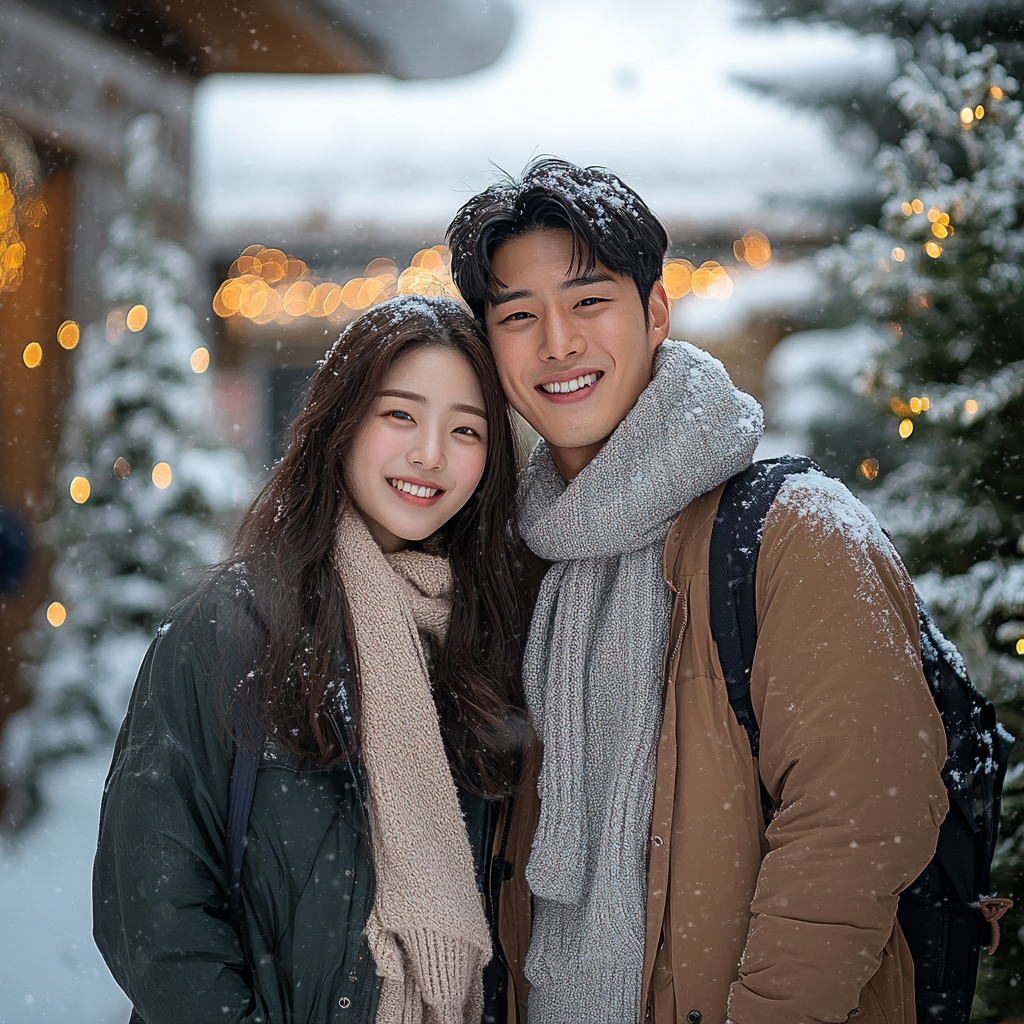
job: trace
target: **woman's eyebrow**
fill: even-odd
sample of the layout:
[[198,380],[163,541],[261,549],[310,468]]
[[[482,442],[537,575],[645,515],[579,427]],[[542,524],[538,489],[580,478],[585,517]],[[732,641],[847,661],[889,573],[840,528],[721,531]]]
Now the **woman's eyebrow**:
[[[428,400],[425,396],[409,391],[389,389],[381,392],[380,398],[387,397],[398,398],[423,404],[427,404]],[[467,413],[486,420],[487,416],[485,411],[473,405],[460,403],[454,403],[449,408],[453,411]]]

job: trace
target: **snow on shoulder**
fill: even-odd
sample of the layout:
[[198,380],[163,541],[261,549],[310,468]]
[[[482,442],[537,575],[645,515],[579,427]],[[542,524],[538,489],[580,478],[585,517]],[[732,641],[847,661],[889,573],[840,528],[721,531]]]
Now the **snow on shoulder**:
[[874,515],[842,482],[814,468],[805,473],[788,476],[777,494],[776,504],[781,508],[792,510],[821,537],[840,536],[867,556],[873,551],[880,551],[897,560],[898,556],[891,542]]

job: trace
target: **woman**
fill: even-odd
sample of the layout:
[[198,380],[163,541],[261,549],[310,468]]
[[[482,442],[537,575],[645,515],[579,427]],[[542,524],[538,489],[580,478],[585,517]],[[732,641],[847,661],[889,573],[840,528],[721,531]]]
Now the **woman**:
[[[498,799],[515,791],[526,733],[518,665],[528,618],[519,550],[510,529],[515,482],[513,430],[490,354],[471,318],[452,300],[408,297],[385,302],[354,321],[321,363],[292,429],[290,448],[241,522],[232,559],[213,571],[198,593],[172,611],[146,656],[117,745],[104,799],[94,880],[95,938],[108,964],[145,1024],[294,1024],[503,1020],[504,973],[496,962],[483,906]],[[250,813],[230,805],[245,841],[237,902],[229,894],[227,834],[232,766],[254,756],[258,765]]]

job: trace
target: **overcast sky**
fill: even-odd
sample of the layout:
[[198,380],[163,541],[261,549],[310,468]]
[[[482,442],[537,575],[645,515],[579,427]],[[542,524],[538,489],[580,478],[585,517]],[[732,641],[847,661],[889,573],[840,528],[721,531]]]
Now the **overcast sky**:
[[214,76],[200,85],[196,104],[195,197],[198,226],[215,238],[257,226],[272,229],[328,221],[337,238],[435,237],[435,241],[464,197],[486,185],[495,165],[516,172],[535,154],[552,153],[580,163],[608,165],[640,192],[669,224],[760,226],[767,219],[803,209],[809,199],[855,186],[856,161],[836,148],[821,119],[736,84],[733,76],[746,71],[790,71],[812,80],[878,74],[892,59],[887,43],[809,26],[758,28],[742,25],[734,0],[515,0],[517,25],[503,57],[484,71],[450,80],[400,82],[381,76]]

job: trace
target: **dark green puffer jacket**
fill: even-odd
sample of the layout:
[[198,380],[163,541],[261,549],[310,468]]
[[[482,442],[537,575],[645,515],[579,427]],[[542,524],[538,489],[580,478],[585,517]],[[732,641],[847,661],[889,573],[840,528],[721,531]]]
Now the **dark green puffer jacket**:
[[[93,884],[95,940],[114,976],[134,1004],[133,1022],[168,1024],[373,1024],[379,984],[363,931],[375,891],[363,782],[357,762],[325,770],[305,770],[268,748],[259,764],[241,876],[244,922],[241,936],[228,920],[225,839],[229,784],[235,748],[224,734],[210,694],[209,673],[241,614],[237,600],[222,589],[198,602],[192,598],[172,610],[146,655],[116,747],[105,790]],[[482,892],[500,805],[459,792]],[[505,1022],[505,972],[496,956],[485,973],[486,1021]],[[245,675],[239,666],[225,666],[230,681]]]

